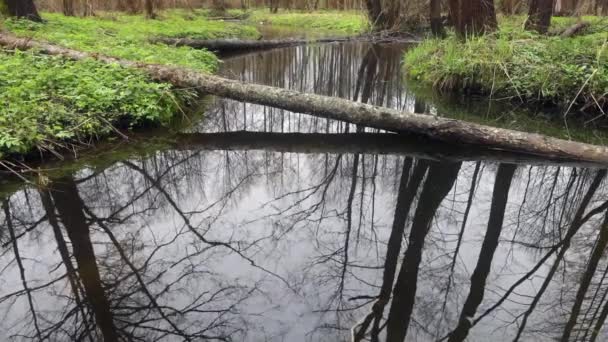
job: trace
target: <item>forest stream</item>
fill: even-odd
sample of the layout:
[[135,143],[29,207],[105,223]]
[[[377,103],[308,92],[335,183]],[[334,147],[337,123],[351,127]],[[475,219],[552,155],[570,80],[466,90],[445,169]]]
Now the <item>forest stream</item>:
[[[606,171],[582,165],[566,165],[465,147],[439,145],[415,139],[408,145],[391,134],[269,107],[213,98],[202,119],[182,132],[189,144],[148,149],[144,155],[122,154],[118,148],[111,162],[55,172],[30,184],[4,184],[0,236],[0,335],[14,340],[85,341],[350,341],[489,341],[605,340],[608,336],[601,328],[608,315],[608,260],[601,258],[608,242],[608,193]],[[444,115],[461,111],[414,95],[400,71],[404,45],[345,42],[291,47],[226,57],[219,74],[233,79],[360,101],[410,112]],[[495,109],[476,103],[483,114]]]

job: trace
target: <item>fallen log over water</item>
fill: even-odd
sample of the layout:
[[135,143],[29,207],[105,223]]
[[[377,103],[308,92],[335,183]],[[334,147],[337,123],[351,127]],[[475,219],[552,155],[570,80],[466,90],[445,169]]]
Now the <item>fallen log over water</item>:
[[602,164],[573,162],[569,160],[540,158],[533,155],[494,150],[485,148],[472,148],[466,145],[445,143],[390,133],[277,133],[237,131],[221,133],[180,133],[171,138],[170,148],[178,150],[230,150],[239,151],[258,150],[291,153],[371,154],[386,155],[398,155],[432,160],[453,162],[460,161],[484,161],[522,165],[549,166],[547,165],[597,168],[606,166]]
[[154,38],[149,41],[156,43],[161,43],[173,46],[186,46],[198,49],[204,48],[211,51],[217,51],[225,53],[241,51],[260,50],[294,46],[315,43],[325,43],[351,41],[357,38],[327,38],[310,40],[306,39],[293,39],[271,40],[251,40],[229,39],[208,40],[202,39],[180,38]]
[[358,41],[376,43],[416,43],[421,41],[418,37],[411,35],[390,35],[382,33],[366,34],[348,37],[333,37],[313,39],[287,39],[265,40],[220,39],[214,40],[186,38],[153,38],[149,40],[153,43],[160,43],[175,46],[186,46],[197,49],[204,48],[208,50],[223,53],[233,53],[247,51],[263,50],[309,44],[324,43],[347,42]]
[[449,143],[475,145],[499,150],[536,155],[548,158],[599,163],[608,165],[608,148],[600,146],[559,139],[541,135],[493,127],[457,120],[428,115],[401,112],[393,109],[368,105],[339,98],[305,93],[256,84],[250,84],[202,73],[191,69],[134,62],[65,48],[55,45],[23,38],[18,38],[8,34],[0,34],[0,45],[21,49],[35,49],[39,52],[79,60],[90,58],[109,63],[116,63],[125,67],[136,68],[144,71],[157,81],[168,82],[178,87],[194,88],[206,93],[236,100],[275,107],[291,111],[389,131],[419,135]]

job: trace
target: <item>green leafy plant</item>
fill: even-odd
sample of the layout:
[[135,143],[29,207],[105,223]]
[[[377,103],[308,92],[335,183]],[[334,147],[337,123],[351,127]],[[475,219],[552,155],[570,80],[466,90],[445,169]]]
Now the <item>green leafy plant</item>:
[[170,85],[152,82],[143,74],[136,70],[129,70],[116,65],[103,64],[93,60],[87,60],[76,62],[48,56],[40,56],[27,52],[17,52],[12,53],[0,52],[0,155],[29,153],[32,149],[52,150],[66,142],[82,142],[94,137],[101,137],[110,134],[118,127],[131,127],[149,124],[155,125],[168,123],[181,105],[194,94],[186,92],[173,92]]

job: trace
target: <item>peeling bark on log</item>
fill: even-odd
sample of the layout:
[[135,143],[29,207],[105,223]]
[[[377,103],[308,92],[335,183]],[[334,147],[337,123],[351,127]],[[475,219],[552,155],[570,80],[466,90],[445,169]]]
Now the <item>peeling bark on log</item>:
[[447,143],[466,144],[513,152],[530,154],[548,158],[565,159],[608,164],[608,148],[600,146],[559,139],[546,136],[481,125],[458,120],[426,115],[401,112],[397,110],[358,103],[344,99],[305,93],[263,85],[250,84],[202,73],[191,69],[134,62],[65,48],[55,45],[23,38],[18,38],[8,34],[0,34],[0,45],[20,49],[34,49],[39,52],[78,60],[93,58],[106,63],[115,63],[127,68],[137,68],[145,72],[152,78],[158,81],[171,83],[177,87],[194,88],[202,92],[236,100],[275,107],[291,111],[389,131],[419,135]]
[[566,38],[574,36],[578,34],[585,29],[590,26],[590,23],[586,22],[579,22],[567,28],[560,33],[560,37],[562,38]]

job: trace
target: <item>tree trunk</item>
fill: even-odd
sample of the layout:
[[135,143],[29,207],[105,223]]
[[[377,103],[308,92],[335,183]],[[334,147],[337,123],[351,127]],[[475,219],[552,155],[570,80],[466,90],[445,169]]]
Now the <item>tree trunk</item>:
[[37,42],[28,38],[17,38],[8,34],[0,34],[0,45],[21,49],[36,49],[42,53],[61,56],[75,60],[80,60],[92,58],[105,63],[114,63],[129,68],[136,68],[145,72],[154,80],[171,83],[178,87],[197,89],[202,92],[236,100],[275,107],[294,112],[330,119],[348,122],[353,124],[401,133],[413,134],[448,143],[467,144],[505,151],[541,156],[545,158],[608,164],[608,147],[593,145],[553,138],[538,134],[528,133],[493,127],[442,117],[402,112],[394,109],[358,103],[344,99],[305,93],[268,86],[245,83],[207,74],[184,68],[141,63],[73,50],[42,42]]
[[529,9],[528,17],[525,24],[525,30],[533,30],[539,33],[544,34],[547,32],[550,25],[553,11],[553,0],[531,0],[530,4]]
[[571,15],[575,14],[577,6],[577,0],[555,0],[554,7],[554,11],[555,15],[566,16],[571,16]]
[[146,16],[148,19],[152,19],[156,18],[156,15],[154,11],[154,4],[153,0],[145,0],[145,8]]
[[225,0],[213,0],[212,3],[212,8],[215,16],[216,15],[221,15],[226,12],[226,5],[224,1]]
[[479,35],[495,31],[497,27],[497,22],[494,4],[494,0],[480,0],[462,1],[459,2],[459,23],[456,27],[458,33],[461,37],[465,37]]
[[461,18],[460,11],[460,0],[448,0],[449,13],[450,23],[455,29],[457,32],[460,25],[460,16]]
[[154,43],[161,43],[174,46],[186,46],[198,49],[205,49],[216,52],[225,53],[246,52],[258,50],[270,49],[315,43],[341,42],[354,40],[358,38],[343,37],[345,38],[323,38],[314,40],[306,39],[288,39],[266,40],[245,40],[223,39],[212,40],[202,39],[178,38],[154,38],[149,41]]
[[37,10],[33,0],[0,0],[0,11],[5,15],[21,18],[25,18],[37,22],[41,22],[42,20]]
[[[514,13],[515,3],[514,5],[514,0],[502,0],[501,5],[502,12],[506,15],[513,15]],[[558,1],[560,0],[556,0]]]
[[379,23],[383,22],[382,13],[382,5],[380,0],[366,0],[365,2],[368,16],[370,20],[370,22],[373,28],[377,27]]
[[74,4],[73,0],[64,0],[62,1],[63,7],[63,14],[66,16],[73,16],[75,15]]
[[441,0],[430,0],[430,19],[431,29],[432,33],[435,37],[444,38],[446,34],[444,29],[442,20],[441,15]]

